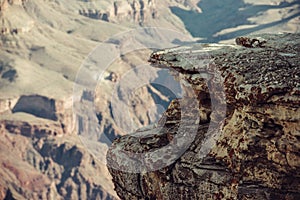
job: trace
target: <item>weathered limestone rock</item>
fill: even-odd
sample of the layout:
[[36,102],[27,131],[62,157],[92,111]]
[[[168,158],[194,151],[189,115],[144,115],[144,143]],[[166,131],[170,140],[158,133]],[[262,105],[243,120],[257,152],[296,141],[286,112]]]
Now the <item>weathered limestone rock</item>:
[[300,81],[300,34],[256,35],[247,39],[251,45],[246,45],[242,42],[238,42],[239,45],[199,44],[156,52],[151,55],[150,62],[156,67],[168,68],[184,86],[186,92],[182,99],[173,101],[158,124],[141,130],[115,140],[107,155],[108,167],[112,175],[116,190],[121,199],[273,199],[300,199]]

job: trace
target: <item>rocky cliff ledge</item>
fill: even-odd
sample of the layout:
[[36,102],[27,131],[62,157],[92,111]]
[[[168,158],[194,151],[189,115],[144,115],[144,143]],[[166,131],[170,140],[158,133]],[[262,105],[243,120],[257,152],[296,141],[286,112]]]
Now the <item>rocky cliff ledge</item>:
[[156,67],[168,68],[183,84],[186,92],[182,99],[173,101],[158,124],[133,133],[115,140],[107,155],[108,167],[112,175],[116,190],[121,199],[273,199],[300,199],[300,81],[300,34],[280,34],[237,38],[237,45],[205,44],[199,44],[156,52],[151,55],[150,62]]

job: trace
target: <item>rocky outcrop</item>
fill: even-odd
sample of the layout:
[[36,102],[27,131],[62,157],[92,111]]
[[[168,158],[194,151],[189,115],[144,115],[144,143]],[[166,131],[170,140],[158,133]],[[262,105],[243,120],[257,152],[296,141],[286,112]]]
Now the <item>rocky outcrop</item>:
[[[83,145],[81,139],[77,134],[72,109],[72,99],[59,100],[39,95],[24,95],[19,98],[0,101],[2,112],[0,118],[0,158],[0,176],[2,177],[0,181],[0,199],[119,199],[113,190],[111,179],[107,169],[104,164]],[[99,144],[97,147],[101,153],[107,151],[107,146]],[[91,98],[90,94],[86,93],[82,98]]]
[[64,134],[64,133],[61,127],[61,124],[50,121],[46,121],[46,119],[44,123],[38,122],[30,122],[14,120],[1,120],[0,123],[0,127],[1,127],[11,133],[16,134],[17,134],[29,137],[38,137],[36,138],[51,136],[60,136]]
[[134,0],[132,1],[125,2],[123,1],[115,1],[113,5],[113,14],[115,14],[111,17],[116,19],[115,20],[119,21],[130,20],[134,22],[138,22],[142,26],[146,20],[150,18],[156,19],[157,15],[157,11],[156,0],[147,0],[149,1],[141,0]]
[[109,22],[111,21],[116,22],[131,21],[129,22],[139,23],[139,25],[143,25],[146,20],[151,18],[154,19],[157,17],[157,9],[155,0],[143,1],[145,0],[134,0],[132,1],[114,1],[111,6],[111,7],[106,10],[90,9],[83,9],[79,10],[79,14],[93,19],[97,19]]
[[174,100],[164,114],[158,124],[139,130],[133,133],[115,140],[107,155],[107,165],[112,176],[118,195],[123,199],[295,199],[300,199],[300,129],[299,125],[300,117],[300,87],[299,83],[300,71],[299,61],[300,55],[300,34],[279,34],[254,36],[245,40],[254,41],[251,46],[238,42],[239,45],[199,44],[156,52],[151,55],[150,62],[156,67],[168,68],[182,84],[186,92],[182,99]]
[[[15,99],[8,99],[0,100],[0,104],[1,112],[8,115],[7,117],[3,116],[3,121],[0,117],[0,122],[9,132],[17,134],[30,135],[35,135],[37,132],[37,135],[60,135],[68,133],[75,133],[77,130],[76,123],[76,119],[73,114],[72,109],[72,100],[70,99],[60,100],[54,99],[39,95],[24,95],[19,98]],[[17,120],[13,115],[19,113],[25,113],[37,117],[37,122],[33,121],[35,120],[28,121],[29,116],[17,117]],[[11,115],[13,119],[9,119],[9,115]]]
[[110,13],[108,12],[102,12],[99,10],[87,9],[89,10],[81,9],[83,10],[79,10],[79,14],[93,19],[97,19],[105,21],[109,22],[107,21],[109,21]]
[[21,27],[8,27],[2,26],[0,31],[0,35],[15,35],[29,32],[34,26],[34,22],[32,21],[28,23],[25,26]]

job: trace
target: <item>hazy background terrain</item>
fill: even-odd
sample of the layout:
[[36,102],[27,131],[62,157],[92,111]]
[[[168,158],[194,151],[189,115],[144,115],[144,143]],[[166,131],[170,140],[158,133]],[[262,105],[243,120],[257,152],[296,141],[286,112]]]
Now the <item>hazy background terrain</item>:
[[[278,33],[283,32],[300,32],[300,0],[294,0],[174,0],[141,0],[137,1],[89,0],[48,0],[0,0],[0,156],[0,199],[11,197],[18,199],[111,199],[117,198],[105,164],[105,153],[109,144],[115,137],[126,134],[135,129],[157,121],[171,100],[180,95],[180,86],[164,71],[143,70],[153,49],[148,47],[163,48],[191,42],[218,42],[233,43],[235,37],[247,34],[266,32]],[[157,84],[139,85],[134,92],[128,96],[129,89],[123,87],[137,84],[137,82],[152,82]],[[113,52],[116,56],[102,68],[101,74],[98,68]],[[126,45],[140,47],[140,51],[124,52]],[[94,82],[89,80],[89,76],[94,71],[99,73]],[[143,30],[135,39],[130,32],[137,29]],[[146,27],[155,27],[158,29],[146,29]],[[91,83],[96,87],[86,86]],[[126,73],[130,78],[126,81]]]

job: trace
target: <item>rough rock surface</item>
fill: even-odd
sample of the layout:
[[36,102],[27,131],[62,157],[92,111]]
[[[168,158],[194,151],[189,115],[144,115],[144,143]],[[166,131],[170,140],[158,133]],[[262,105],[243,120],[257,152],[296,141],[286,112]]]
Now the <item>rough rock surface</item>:
[[[183,99],[173,101],[158,124],[120,138],[115,140],[108,153],[107,158],[109,171],[112,175],[116,190],[121,199],[295,199],[300,199],[300,129],[299,125],[300,117],[300,85],[299,81],[300,73],[300,34],[279,34],[277,35],[267,35],[251,36],[246,40],[254,42],[249,46],[239,42],[239,45],[199,44],[156,52],[151,55],[150,62],[156,67],[168,68],[185,85],[186,95]],[[165,148],[157,158],[150,153]],[[177,151],[171,151],[170,145],[177,147]],[[195,106],[192,102],[196,98],[199,103]],[[260,45],[254,45],[258,40]]]

